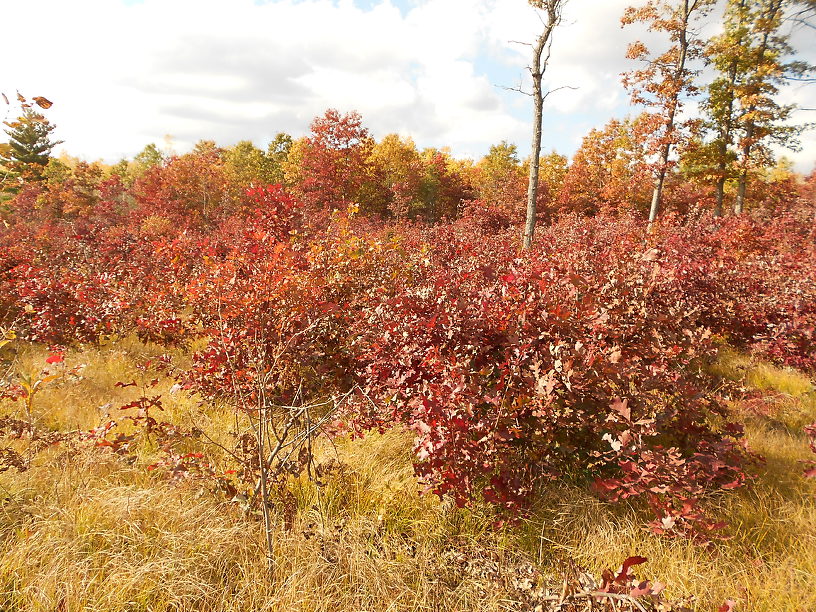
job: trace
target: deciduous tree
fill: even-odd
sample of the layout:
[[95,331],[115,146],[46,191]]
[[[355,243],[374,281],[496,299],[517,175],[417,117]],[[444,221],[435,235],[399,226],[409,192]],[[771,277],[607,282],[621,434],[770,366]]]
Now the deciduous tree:
[[510,220],[518,220],[520,216],[516,211],[520,211],[526,195],[525,174],[524,169],[519,161],[517,147],[502,140],[500,144],[491,146],[487,155],[481,159],[476,167],[474,181],[478,197],[485,205],[503,214]]
[[419,152],[411,138],[403,139],[396,134],[388,134],[372,148],[371,161],[383,178],[384,184],[388,191],[388,198],[387,209],[394,218],[404,218],[410,216],[414,216],[422,205],[421,201],[424,166]]
[[689,121],[679,119],[685,99],[697,92],[693,81],[695,73],[690,64],[701,56],[702,46],[701,41],[695,38],[692,26],[697,19],[706,14],[713,4],[713,0],[650,0],[639,8],[629,7],[622,18],[622,24],[627,25],[639,22],[647,23],[650,31],[662,33],[668,37],[670,44],[666,50],[656,55],[652,54],[643,42],[637,41],[629,46],[627,58],[645,63],[642,68],[624,74],[623,83],[630,92],[633,103],[647,107],[651,120],[651,127],[646,141],[649,153],[655,157],[653,167],[655,178],[649,215],[649,225],[653,223],[658,215],[667,173],[673,164],[670,159],[674,147],[685,143],[689,137]]
[[237,184],[248,187],[256,187],[273,182],[268,171],[268,159],[264,152],[248,140],[244,140],[225,150],[223,155],[226,174]]
[[294,187],[304,203],[322,208],[334,208],[345,209],[348,204],[359,203],[360,193],[366,181],[367,165],[374,142],[367,129],[363,126],[360,114],[356,112],[342,114],[334,109],[328,109],[323,116],[315,118],[311,125],[311,134],[304,139],[299,151],[300,163],[298,182]]
[[715,184],[715,217],[723,214],[726,181],[734,176],[736,155],[732,148],[739,119],[739,107],[737,103],[738,88],[750,67],[750,55],[747,48],[750,43],[750,15],[748,0],[728,0],[725,10],[723,32],[710,40],[705,51],[706,58],[717,71],[717,77],[708,85],[702,107],[708,118],[707,126],[714,134],[714,140],[705,147],[701,147],[700,152],[705,154],[704,166],[710,166],[709,173]]
[[745,52],[748,70],[737,92],[737,98],[739,103],[738,184],[734,208],[735,214],[740,214],[744,209],[749,177],[752,165],[767,166],[773,164],[773,154],[768,145],[774,144],[793,149],[798,147],[798,136],[803,128],[791,125],[787,122],[795,106],[779,104],[779,86],[792,77],[801,76],[812,68],[801,62],[787,62],[786,58],[792,53],[788,36],[782,31],[786,16],[785,9],[792,3],[788,0],[750,0],[751,12],[750,45]]
[[285,165],[293,144],[293,138],[288,134],[280,131],[268,145],[266,154],[267,160],[267,171],[270,184],[286,185],[285,170]]
[[427,221],[434,222],[438,221],[445,217],[452,218],[458,215],[463,202],[472,199],[473,193],[468,181],[461,171],[459,166],[450,155],[448,150],[441,150],[433,148],[429,148],[422,151],[421,156],[424,168],[420,191],[422,205],[421,214]]
[[652,181],[649,165],[646,158],[646,150],[642,144],[643,119],[627,120],[613,120],[599,130],[593,129],[584,139],[564,177],[563,184],[556,206],[560,212],[574,212],[584,215],[595,215],[603,209],[618,211],[631,210],[642,212],[648,209]]

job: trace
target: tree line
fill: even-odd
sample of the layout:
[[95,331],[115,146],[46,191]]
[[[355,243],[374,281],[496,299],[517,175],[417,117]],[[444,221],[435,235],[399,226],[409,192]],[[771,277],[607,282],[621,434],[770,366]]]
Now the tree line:
[[[54,127],[42,113],[52,104],[41,97],[28,101],[18,94],[23,113],[16,120],[5,122],[9,143],[0,147],[0,187],[7,201],[26,185],[37,184],[44,190],[39,204],[51,207],[56,215],[68,215],[100,198],[102,183],[116,176],[125,186],[161,181],[159,174],[180,174],[186,187],[179,195],[192,215],[209,216],[215,207],[230,207],[242,188],[279,183],[302,201],[328,210],[355,202],[363,213],[389,218],[430,221],[476,214],[499,227],[525,222],[524,243],[529,246],[535,225],[568,214],[594,215],[601,211],[636,212],[654,223],[659,212],[707,209],[719,217],[728,208],[738,215],[748,207],[777,208],[796,194],[800,181],[787,161],[774,158],[775,148],[797,149],[803,126],[791,123],[795,106],[780,102],[780,86],[793,80],[807,79],[813,67],[795,60],[790,37],[795,27],[808,27],[808,19],[816,10],[810,0],[669,0],[652,0],[624,11],[623,26],[641,23],[662,36],[663,46],[650,49],[640,41],[631,42],[626,56],[640,64],[622,77],[638,115],[614,119],[587,134],[571,161],[555,152],[542,156],[543,77],[566,0],[529,0],[543,15],[544,30],[534,45],[531,69],[534,92],[533,155],[521,160],[515,144],[499,142],[479,161],[455,159],[447,149],[419,149],[411,139],[392,134],[375,141],[357,112],[343,114],[331,108],[313,121],[309,135],[296,139],[282,132],[263,150],[247,140],[226,148],[201,140],[188,155],[167,155],[152,143],[132,159],[109,165],[52,157]],[[699,35],[704,22],[719,18],[720,32],[706,40]],[[699,116],[689,111],[691,101],[699,103]]]

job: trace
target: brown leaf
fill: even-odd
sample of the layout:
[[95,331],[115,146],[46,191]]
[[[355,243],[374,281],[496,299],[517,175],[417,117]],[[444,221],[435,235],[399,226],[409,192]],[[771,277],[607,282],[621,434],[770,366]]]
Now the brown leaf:
[[631,410],[628,406],[628,398],[622,400],[618,396],[611,404],[611,408],[625,419],[630,421],[631,417]]
[[0,94],[7,105],[10,105],[10,103],[5,93],[1,93],[3,94]]
[[642,261],[648,261],[646,262],[656,261],[660,258],[661,254],[659,250],[654,247],[642,255]]
[[37,105],[44,109],[48,109],[54,104],[45,97],[37,96],[32,99]]

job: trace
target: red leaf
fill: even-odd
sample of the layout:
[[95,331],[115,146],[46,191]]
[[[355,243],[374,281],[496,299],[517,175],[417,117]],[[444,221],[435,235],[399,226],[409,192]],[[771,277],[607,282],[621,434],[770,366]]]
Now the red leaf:
[[633,566],[638,565],[645,563],[648,559],[642,556],[631,556],[624,561],[622,567],[622,573],[628,573],[628,569]]
[[731,612],[735,609],[736,601],[729,599],[723,603],[723,605],[718,608],[718,612]]
[[53,353],[46,359],[46,363],[53,364],[62,363],[64,360],[64,353]]
[[646,562],[647,558],[640,556],[631,556],[624,561],[622,565],[621,570],[615,578],[615,582],[621,582],[626,580],[629,576],[629,570],[632,566],[642,564]]
[[647,581],[643,581],[636,587],[631,590],[629,594],[631,597],[636,598],[652,593],[652,589]]

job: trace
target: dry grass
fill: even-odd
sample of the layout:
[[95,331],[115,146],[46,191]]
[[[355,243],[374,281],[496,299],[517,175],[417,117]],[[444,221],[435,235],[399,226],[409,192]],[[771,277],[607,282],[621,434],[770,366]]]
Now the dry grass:
[[[597,571],[635,553],[649,558],[638,574],[668,584],[671,597],[696,595],[700,610],[715,610],[728,596],[738,601],[740,611],[816,610],[816,484],[801,477],[802,461],[810,457],[800,424],[816,420],[816,399],[811,382],[799,374],[754,363],[742,356],[727,353],[716,367],[721,375],[744,379],[745,385],[766,390],[772,397],[768,410],[747,412],[747,437],[752,447],[766,457],[753,487],[708,501],[710,508],[730,521],[729,539],[708,548],[653,536],[643,528],[647,518],[638,507],[604,504],[577,487],[557,483],[539,496],[533,516],[518,526],[494,530],[489,508],[459,510],[432,497],[419,496],[410,463],[410,438],[398,431],[357,441],[339,440],[336,451],[346,468],[332,475],[321,489],[302,481],[294,488],[300,513],[294,529],[276,528],[275,571],[268,573],[260,523],[244,515],[240,509],[192,486],[171,484],[137,464],[89,448],[70,453],[58,446],[40,455],[30,471],[0,473],[0,609],[4,612],[76,610],[100,611],[411,610],[505,610],[507,593],[449,563],[448,551],[456,549],[510,567],[519,553],[531,559],[543,569],[557,575],[568,558]],[[35,419],[44,426],[57,429],[88,429],[135,391],[115,388],[114,383],[138,378],[135,362],[160,350],[126,340],[106,348],[69,353],[68,367],[86,362],[82,380],[55,383],[36,396]],[[169,419],[202,423],[218,438],[232,427],[229,411],[205,406],[182,394],[166,395]],[[40,348],[22,347],[14,368],[37,371],[45,354]],[[166,392],[171,383],[163,381],[156,389]]]

